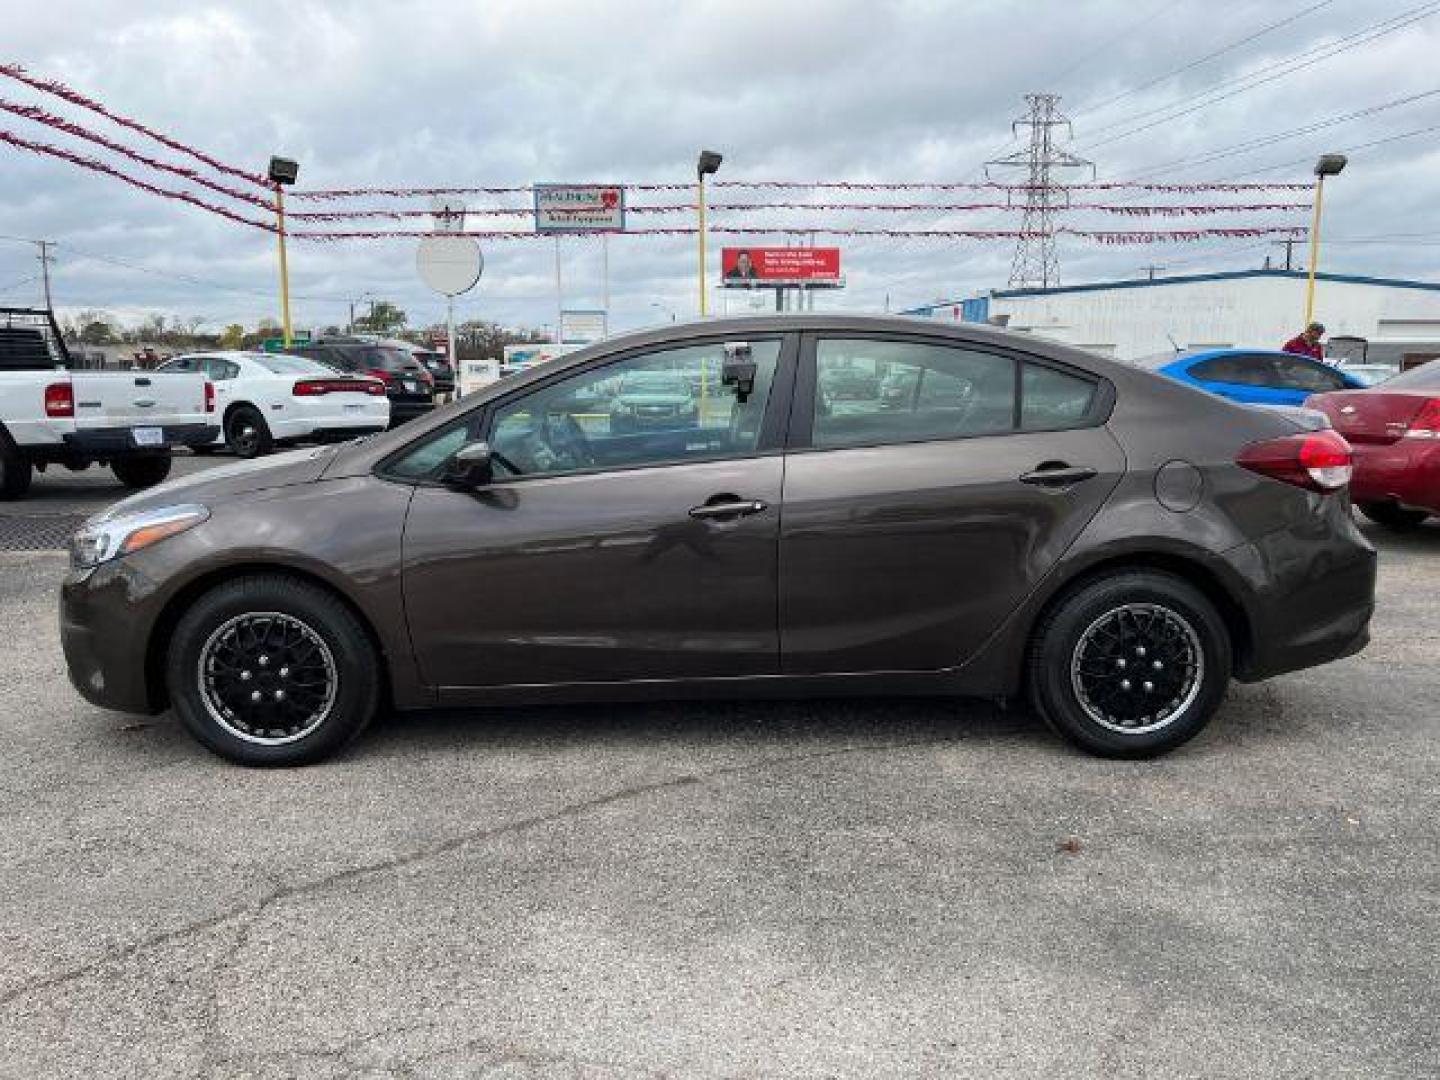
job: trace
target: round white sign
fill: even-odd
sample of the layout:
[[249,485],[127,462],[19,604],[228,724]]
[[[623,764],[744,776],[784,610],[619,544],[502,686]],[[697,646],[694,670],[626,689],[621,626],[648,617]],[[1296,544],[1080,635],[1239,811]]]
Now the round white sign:
[[478,243],[471,237],[437,234],[421,239],[417,255],[417,270],[422,281],[433,290],[447,296],[454,296],[467,292],[478,282],[483,270],[483,257]]

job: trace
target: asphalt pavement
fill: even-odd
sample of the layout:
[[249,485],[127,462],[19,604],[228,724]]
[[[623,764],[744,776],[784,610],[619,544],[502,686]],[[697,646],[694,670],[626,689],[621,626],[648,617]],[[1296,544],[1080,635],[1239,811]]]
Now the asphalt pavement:
[[[1234,692],[1220,716],[1197,741],[1158,762],[1107,762],[1073,752],[1023,711],[935,700],[572,707],[385,718],[340,758],[306,770],[252,771],[225,765],[190,740],[172,719],[110,714],[83,703],[64,679],[54,608],[64,557],[48,550],[0,553],[0,735],[0,1077],[439,1077],[1419,1077],[1440,1075],[1440,708],[1439,527],[1400,538],[1368,530],[1383,551],[1374,644],[1357,658]],[[100,475],[42,477],[31,502],[5,507],[4,515],[85,513],[120,493]]]

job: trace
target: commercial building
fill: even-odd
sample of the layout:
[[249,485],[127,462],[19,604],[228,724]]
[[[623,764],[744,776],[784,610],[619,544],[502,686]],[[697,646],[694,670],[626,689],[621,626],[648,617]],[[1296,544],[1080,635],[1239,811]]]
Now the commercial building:
[[[1267,269],[1102,282],[1060,287],[1005,290],[911,309],[907,315],[992,323],[1056,339],[1126,361],[1177,350],[1239,346],[1277,348],[1302,328],[1306,279],[1304,272]],[[1440,283],[1340,274],[1318,273],[1315,311],[1340,351],[1358,360],[1357,350],[1365,347],[1370,361],[1398,365],[1440,355]],[[1364,346],[1343,339],[1364,339]]]

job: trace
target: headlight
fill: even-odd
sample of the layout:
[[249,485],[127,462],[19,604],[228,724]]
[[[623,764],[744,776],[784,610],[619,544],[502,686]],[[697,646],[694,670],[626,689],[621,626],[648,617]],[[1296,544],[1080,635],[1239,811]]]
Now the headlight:
[[71,543],[71,562],[77,568],[92,568],[120,556],[140,550],[169,537],[191,529],[209,519],[210,511],[200,504],[187,504],[123,514],[87,522],[73,537]]

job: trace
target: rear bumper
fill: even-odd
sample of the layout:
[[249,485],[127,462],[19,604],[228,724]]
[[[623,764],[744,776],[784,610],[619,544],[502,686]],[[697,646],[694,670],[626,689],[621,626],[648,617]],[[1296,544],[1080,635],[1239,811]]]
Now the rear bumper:
[[1333,661],[1358,652],[1368,644],[1376,577],[1376,552],[1355,525],[1347,499],[1328,497],[1325,511],[1311,522],[1288,528],[1227,552],[1224,557],[1233,571],[1251,585],[1253,592],[1247,599],[1252,635],[1246,655],[1237,658],[1236,679],[1251,682]]
[[219,429],[215,426],[203,424],[167,425],[147,425],[142,423],[134,426],[138,428],[158,427],[163,433],[163,446],[141,446],[137,444],[131,427],[91,428],[65,434],[62,446],[72,456],[111,457],[135,454],[152,454],[177,446],[202,446],[214,441]]
[[1440,440],[1402,438],[1388,445],[1353,444],[1355,467],[1351,487],[1352,498],[1357,502],[1394,502],[1410,508],[1422,509],[1434,514],[1440,514]]

